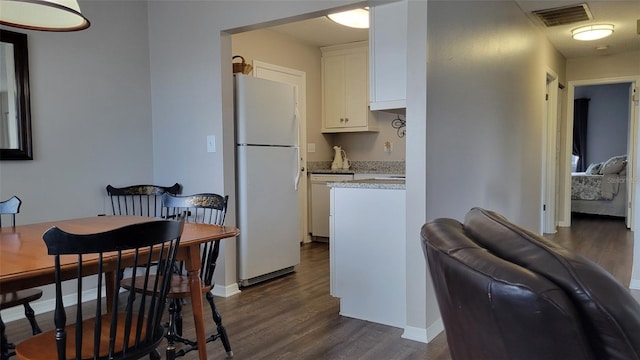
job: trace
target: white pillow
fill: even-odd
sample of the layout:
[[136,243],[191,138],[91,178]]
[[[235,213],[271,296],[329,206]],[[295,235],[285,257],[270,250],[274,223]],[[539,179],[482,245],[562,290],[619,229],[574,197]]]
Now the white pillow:
[[620,156],[616,156],[611,158],[605,162],[600,170],[600,174],[604,175],[605,174],[618,174],[621,170],[625,168],[627,161],[627,155],[622,155]]
[[600,163],[593,163],[589,165],[585,172],[588,175],[599,175],[599,171],[601,170],[603,164],[602,162]]

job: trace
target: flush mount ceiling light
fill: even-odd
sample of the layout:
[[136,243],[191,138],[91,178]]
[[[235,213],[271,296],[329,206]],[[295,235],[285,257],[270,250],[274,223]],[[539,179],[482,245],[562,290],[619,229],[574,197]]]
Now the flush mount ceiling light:
[[82,15],[77,0],[0,0],[0,24],[20,28],[32,30],[51,31],[59,32],[83,30],[89,27],[90,23],[87,18]]
[[326,17],[337,23],[348,27],[365,29],[369,27],[369,15],[368,8],[362,8],[338,13],[330,14]]
[[572,37],[577,40],[585,41],[589,41],[604,38],[611,35],[614,30],[614,26],[610,24],[595,24],[577,28],[572,30]]

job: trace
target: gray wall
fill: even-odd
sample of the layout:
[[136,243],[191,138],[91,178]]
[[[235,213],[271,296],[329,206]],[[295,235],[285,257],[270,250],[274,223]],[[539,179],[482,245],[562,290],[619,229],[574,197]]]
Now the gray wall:
[[27,34],[28,40],[34,161],[0,161],[0,200],[16,195],[22,199],[21,215],[17,217],[17,224],[96,215],[105,212],[105,186],[153,182],[153,146],[146,3],[138,1],[128,2],[87,1],[80,4],[83,12],[91,21],[91,27],[85,31],[66,33],[53,33],[2,28]]
[[551,69],[560,76],[560,83],[564,81],[564,59],[541,34],[514,3],[499,1],[429,1],[429,55],[427,83],[427,212],[430,217],[450,217],[461,219],[470,208],[476,206],[485,207],[502,213],[513,221],[534,231],[540,231],[540,220],[542,175],[542,125],[546,70]]
[[587,141],[587,164],[602,162],[614,156],[627,154],[629,115],[629,83],[621,83],[617,84],[579,86],[575,88],[574,99],[589,98]]
[[[122,2],[80,1],[82,9],[93,22],[90,30],[67,34],[30,33],[34,116],[35,154],[39,161],[0,163],[0,195],[18,193],[39,207],[25,212],[24,222],[92,215],[103,209],[103,187],[108,183],[154,182],[165,183],[182,182],[186,193],[205,191],[235,193],[233,138],[231,43],[229,32],[247,31],[253,25],[306,14],[321,15],[325,9],[354,1],[329,2],[318,0],[286,2],[264,1],[182,1]],[[407,328],[427,332],[439,318],[420,249],[419,226],[429,219],[443,216],[461,219],[472,205],[496,209],[515,222],[537,231],[540,227],[541,123],[546,69],[553,69],[563,80],[564,60],[512,1],[431,2],[411,0],[408,17],[407,176],[407,283]],[[215,282],[224,286],[235,282],[235,241],[225,240]],[[217,152],[206,153],[205,135],[217,135]],[[227,218],[229,224],[235,224],[233,215]]]

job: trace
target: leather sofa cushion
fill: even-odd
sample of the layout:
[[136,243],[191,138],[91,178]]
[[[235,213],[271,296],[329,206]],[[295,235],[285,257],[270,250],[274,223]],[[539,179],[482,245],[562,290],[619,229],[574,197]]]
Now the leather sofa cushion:
[[464,228],[476,242],[498,256],[540,274],[555,283],[572,299],[586,325],[587,335],[593,343],[597,358],[605,359],[640,359],[640,305],[614,277],[595,263],[536,234],[513,224],[497,213],[475,207],[465,217]]
[[583,332],[581,322],[571,301],[559,287],[545,278],[524,268],[499,258],[479,246],[470,239],[459,222],[451,219],[437,219],[424,225],[421,232],[423,249],[428,258],[428,262],[445,328],[449,348],[453,359],[591,359],[593,352]]

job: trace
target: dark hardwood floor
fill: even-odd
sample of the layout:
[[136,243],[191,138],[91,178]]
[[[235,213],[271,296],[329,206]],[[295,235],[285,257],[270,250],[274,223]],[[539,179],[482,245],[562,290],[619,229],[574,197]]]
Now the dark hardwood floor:
[[[328,245],[321,243],[304,244],[301,249],[301,264],[296,273],[243,289],[241,294],[227,298],[216,298],[216,303],[222,315],[236,359],[430,359],[435,360],[450,359],[444,332],[428,344],[402,339],[402,329],[339,316],[339,301],[329,295],[329,272]],[[626,229],[623,221],[613,218],[574,217],[572,228],[561,228],[555,235],[545,235],[564,246],[574,249],[604,267],[626,286],[629,282],[631,267],[633,242],[632,233]],[[30,335],[29,326],[25,319],[7,324],[7,330],[11,341],[18,342]],[[207,345],[208,359],[223,359],[226,355],[219,340]],[[53,329],[52,313],[37,315],[42,329]],[[190,306],[183,306],[185,322],[185,334],[193,336],[193,329],[190,325]],[[197,354],[193,351],[182,359],[197,359]],[[207,317],[207,328],[214,329],[214,322]],[[205,303],[205,316],[210,316],[209,308]]]

